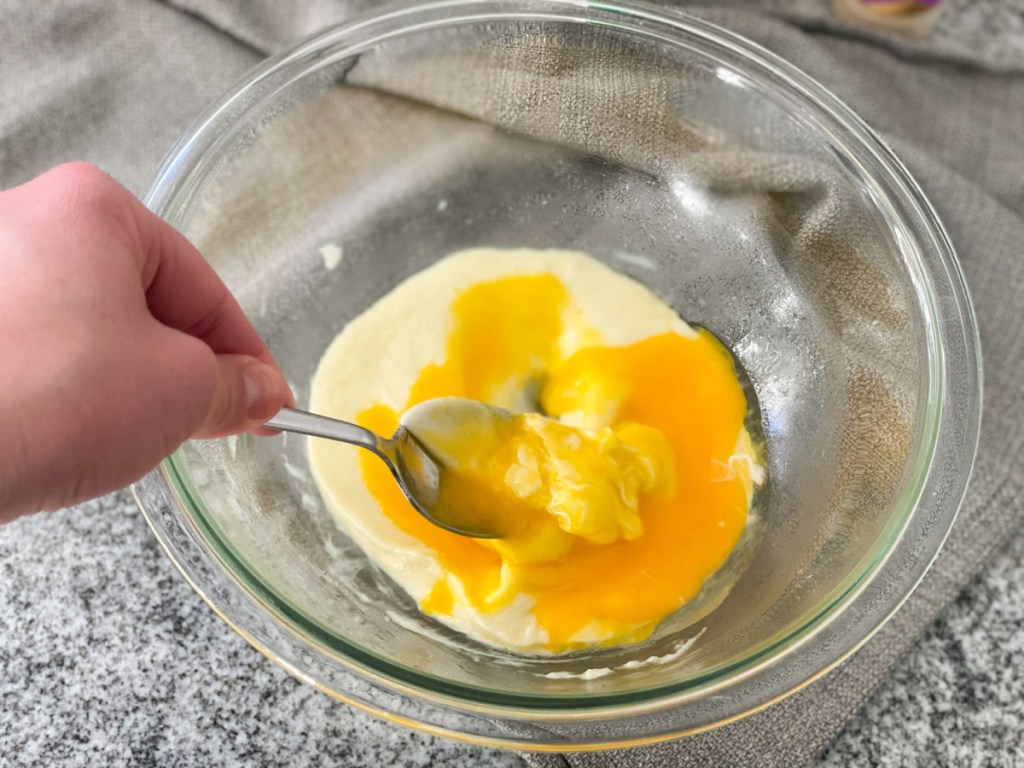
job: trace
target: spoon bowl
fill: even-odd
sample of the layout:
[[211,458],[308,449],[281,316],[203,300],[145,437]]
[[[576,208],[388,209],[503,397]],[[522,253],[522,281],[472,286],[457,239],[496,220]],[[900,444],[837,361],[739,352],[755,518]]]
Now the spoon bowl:
[[446,448],[454,436],[464,437],[493,429],[498,422],[508,417],[507,411],[463,398],[439,398],[421,404],[409,410],[396,432],[388,439],[352,423],[292,408],[283,408],[262,426],[269,428],[340,441],[367,449],[385,462],[403,493],[416,510],[433,524],[457,534],[474,538],[500,538],[502,533],[486,520],[476,521],[441,503],[440,487],[448,454]]

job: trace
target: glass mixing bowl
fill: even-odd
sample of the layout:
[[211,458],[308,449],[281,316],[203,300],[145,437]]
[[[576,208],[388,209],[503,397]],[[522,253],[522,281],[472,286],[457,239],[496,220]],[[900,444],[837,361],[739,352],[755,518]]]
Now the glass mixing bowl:
[[383,11],[328,30],[256,69],[193,125],[162,167],[146,202],[197,244],[237,296],[287,374],[302,407],[320,354],[344,325],[408,276],[455,250],[478,245],[581,249],[647,285],[688,320],[708,328],[732,349],[753,383],[766,445],[769,482],[756,501],[759,542],[727,570],[697,607],[668,620],[644,643],[554,657],[529,657],[482,646],[426,617],[339,531],[309,476],[303,439],[242,437],[188,444],[135,486],[139,503],[161,543],[197,592],[250,643],[299,678],[349,703],[428,731],[490,744],[535,749],[595,748],[657,741],[721,724],[779,699],[835,665],[876,631],[919,581],[950,528],[970,474],[979,428],[980,376],[976,326],[960,269],[936,215],[898,159],[846,106],[804,74],[757,46],[695,18],[640,5],[548,0],[458,0]]

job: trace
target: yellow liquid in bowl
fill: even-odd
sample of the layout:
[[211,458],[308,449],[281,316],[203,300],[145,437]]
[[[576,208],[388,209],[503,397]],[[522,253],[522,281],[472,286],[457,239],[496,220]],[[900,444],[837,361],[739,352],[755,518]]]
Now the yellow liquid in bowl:
[[[523,521],[513,534],[501,540],[469,539],[437,528],[420,516],[404,498],[384,464],[367,454],[360,457],[361,476],[384,514],[402,531],[434,551],[443,571],[420,604],[425,613],[449,618],[458,599],[482,613],[497,612],[524,594],[531,602],[531,612],[546,634],[545,651],[559,652],[592,645],[643,640],[659,622],[695,596],[706,579],[726,560],[744,530],[753,486],[761,472],[744,426],[747,407],[729,352],[706,330],[687,337],[670,331],[623,346],[607,346],[572,301],[564,284],[551,273],[502,277],[472,285],[455,296],[444,361],[423,367],[411,388],[405,409],[435,397],[456,396],[500,404],[532,392],[544,413],[560,422],[520,422],[511,429],[503,460],[449,484],[450,503],[471,507],[480,500],[498,500],[500,511]],[[550,482],[554,462],[564,462],[567,471],[597,481],[542,485],[539,502],[508,479],[508,467],[528,465]],[[391,434],[398,425],[401,412],[379,402],[359,412],[357,422],[382,434]],[[574,451],[548,446],[575,435],[582,441]],[[522,450],[533,453],[532,459],[516,463]],[[545,514],[556,495],[558,514]],[[616,505],[614,494],[631,497]],[[545,443],[543,432],[558,432]],[[616,449],[622,461],[610,461]]]

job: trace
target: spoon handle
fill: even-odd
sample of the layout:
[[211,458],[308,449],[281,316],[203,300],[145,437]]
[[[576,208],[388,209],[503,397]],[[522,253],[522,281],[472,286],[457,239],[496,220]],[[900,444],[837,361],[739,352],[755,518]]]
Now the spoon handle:
[[351,423],[287,407],[282,409],[273,417],[264,423],[264,427],[341,441],[363,447],[380,454],[383,448],[383,440],[375,433]]

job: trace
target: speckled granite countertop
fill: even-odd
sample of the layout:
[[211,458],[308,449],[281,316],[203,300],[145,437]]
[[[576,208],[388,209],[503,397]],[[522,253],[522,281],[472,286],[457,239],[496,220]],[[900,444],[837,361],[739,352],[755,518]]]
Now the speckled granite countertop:
[[[248,646],[193,593],[161,551],[127,492],[58,513],[23,520],[0,529],[0,764],[7,766],[55,765],[460,766],[524,767],[521,756],[444,741],[379,721],[300,684]],[[822,757],[822,765],[967,765],[1024,766],[1024,679],[1018,662],[1024,655],[1024,539],[1018,537],[944,614]]]

